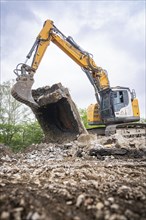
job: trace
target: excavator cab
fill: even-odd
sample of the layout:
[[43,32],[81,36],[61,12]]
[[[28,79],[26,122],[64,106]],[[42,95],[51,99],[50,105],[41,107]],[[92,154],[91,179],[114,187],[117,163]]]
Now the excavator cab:
[[129,88],[125,87],[115,87],[110,90],[112,90],[111,95],[111,100],[115,116],[115,122],[122,123],[126,122],[130,122],[139,121],[140,119],[140,115],[138,101],[136,98],[135,92],[133,89],[132,93]]
[[121,123],[139,121],[140,119],[140,115],[138,101],[135,96],[135,91],[131,92],[129,88],[123,87],[114,87],[109,89],[105,90],[100,93],[101,100],[100,101],[100,108],[98,104],[93,105],[93,104],[88,107],[87,112],[87,116],[89,125],[93,125],[104,124],[106,125],[111,124]]

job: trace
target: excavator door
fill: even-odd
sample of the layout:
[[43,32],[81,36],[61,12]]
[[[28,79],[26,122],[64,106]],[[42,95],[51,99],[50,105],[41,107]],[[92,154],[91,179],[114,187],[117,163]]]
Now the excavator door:
[[105,123],[103,124],[107,124],[115,121],[115,114],[113,106],[113,103],[112,90],[110,89],[103,91],[100,93],[101,101],[101,103],[100,112],[102,120]]

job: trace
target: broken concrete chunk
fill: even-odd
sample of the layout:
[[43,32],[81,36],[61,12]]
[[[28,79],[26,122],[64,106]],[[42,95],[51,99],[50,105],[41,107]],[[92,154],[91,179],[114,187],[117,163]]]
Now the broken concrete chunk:
[[32,91],[32,95],[34,99],[39,105],[40,107],[36,109],[32,108],[32,110],[34,113],[45,135],[45,141],[48,142],[57,142],[59,143],[71,141],[76,139],[78,134],[79,135],[87,132],[82,122],[78,111],[77,108],[70,95],[68,89],[63,87],[61,83],[57,83],[59,84],[55,84],[51,87],[47,86],[42,88],[38,88],[38,89]]

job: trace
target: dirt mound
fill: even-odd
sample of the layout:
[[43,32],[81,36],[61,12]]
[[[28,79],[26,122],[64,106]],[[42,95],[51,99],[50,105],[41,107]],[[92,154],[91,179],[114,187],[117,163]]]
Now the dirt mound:
[[[146,156],[144,154],[136,158],[127,153],[130,149],[145,152],[146,148],[145,143],[145,139],[140,138],[134,139],[128,139],[115,136],[102,138],[83,134],[75,141],[60,144],[56,143],[33,145],[22,153],[13,156],[9,155],[9,160],[6,159],[7,155],[3,156],[3,162],[0,168],[0,205],[0,219],[11,220],[91,220],[142,220],[146,219],[145,206],[146,208],[146,187],[145,183],[146,177]],[[91,153],[93,149],[97,151],[91,157]],[[120,157],[118,157],[120,151]]]

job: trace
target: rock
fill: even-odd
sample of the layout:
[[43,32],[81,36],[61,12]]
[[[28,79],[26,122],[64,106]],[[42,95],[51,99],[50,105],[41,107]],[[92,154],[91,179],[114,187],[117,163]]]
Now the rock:
[[13,216],[15,220],[21,220],[21,213],[20,212],[16,212],[12,214],[14,215]]
[[119,205],[114,203],[114,204],[111,205],[111,209],[116,210],[120,209],[119,208]]
[[104,218],[105,220],[109,220],[109,219],[111,215],[109,210],[107,208],[104,213]]
[[71,201],[67,201],[66,204],[68,205],[72,205],[74,203]]
[[78,196],[76,202],[76,207],[80,207],[83,202],[85,199],[85,194],[82,194]]
[[81,149],[77,150],[77,152],[75,154],[76,157],[82,157],[83,155],[83,150],[79,150]]
[[19,212],[23,211],[24,208],[22,207],[18,207],[12,210],[14,212]]
[[98,152],[102,149],[103,149],[103,145],[97,144],[95,144],[95,147],[94,145],[91,149],[90,147],[89,154],[91,156],[97,156]]
[[96,207],[99,211],[100,210],[104,208],[104,204],[102,202],[98,202],[96,205]]
[[0,158],[3,160],[8,161],[9,161],[9,162],[13,160],[7,155]]
[[108,200],[111,204],[112,203],[114,202],[114,197],[109,197]]
[[9,220],[10,214],[9,212],[5,211],[4,210],[1,214],[0,219],[3,220]]
[[80,220],[82,219],[78,216],[76,216],[72,219],[75,220]]
[[25,200],[22,198],[20,201],[20,205],[23,206],[25,205]]
[[113,136],[114,140],[115,138],[115,147],[124,147],[128,146],[128,141],[127,143],[126,137],[125,139],[122,135],[116,134],[114,135]]
[[64,149],[69,149],[73,147],[73,144],[71,143],[67,143],[65,144],[64,145]]
[[41,218],[41,216],[36,212],[34,213],[33,214],[31,217],[32,220],[40,220]]
[[33,214],[33,212],[31,211],[27,214],[26,219],[27,220],[31,220],[31,218]]
[[89,197],[87,198],[85,198],[84,203],[85,207],[86,205],[89,210],[94,201],[93,198]]
[[97,210],[96,215],[96,219],[99,220],[103,220],[104,218],[104,212],[100,209],[101,210]]
[[122,155],[125,155],[128,151],[127,149],[123,148],[113,148],[105,147],[97,148],[98,147],[90,149],[89,154],[91,156],[98,156],[98,155],[103,156],[120,155],[118,156]]
[[92,135],[87,133],[85,134],[78,135],[80,136],[77,138],[77,140],[79,144],[80,145],[84,144],[82,145],[88,145],[92,140]]
[[139,219],[139,216],[135,213],[128,209],[125,211],[125,216],[129,219]]
[[130,188],[124,185],[120,187],[119,187],[117,191],[117,194],[122,195],[128,194],[128,193],[130,190]]
[[106,206],[110,206],[110,202],[106,200],[105,202],[104,200],[104,205]]
[[128,220],[125,216],[117,214],[112,214],[109,219],[110,220]]

